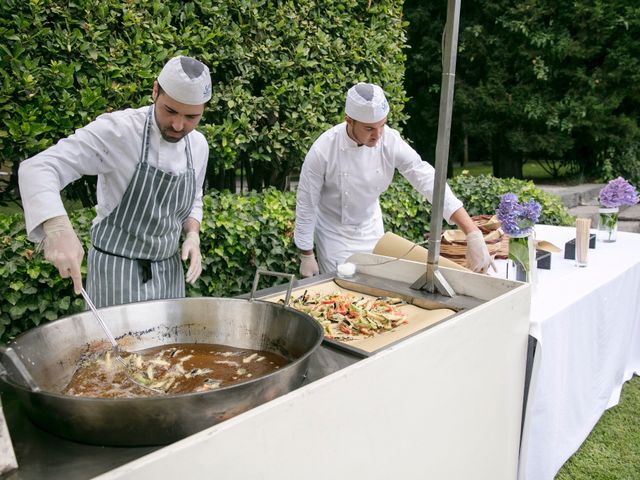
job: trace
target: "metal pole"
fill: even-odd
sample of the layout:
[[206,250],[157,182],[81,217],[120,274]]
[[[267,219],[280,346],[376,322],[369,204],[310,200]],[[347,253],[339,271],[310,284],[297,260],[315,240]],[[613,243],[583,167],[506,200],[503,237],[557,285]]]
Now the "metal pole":
[[438,292],[448,296],[455,296],[455,293],[438,270],[438,262],[442,227],[444,198],[449,150],[457,50],[460,8],[460,0],[448,0],[447,19],[443,36],[443,66],[437,138],[435,172],[431,219],[426,273],[412,285],[412,288],[424,289],[431,293]]

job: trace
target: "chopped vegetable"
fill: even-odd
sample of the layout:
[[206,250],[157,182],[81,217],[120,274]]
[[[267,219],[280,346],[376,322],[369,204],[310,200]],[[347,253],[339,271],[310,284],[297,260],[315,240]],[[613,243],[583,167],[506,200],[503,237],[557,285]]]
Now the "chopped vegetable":
[[398,309],[405,303],[401,298],[379,297],[374,300],[369,300],[346,293],[320,294],[308,294],[306,290],[302,295],[294,299],[291,306],[311,316],[321,324],[327,337],[344,339],[360,336],[371,336],[397,327],[408,322],[406,314]]
[[250,355],[242,360],[244,364],[245,363],[249,363],[255,359],[259,355],[256,353],[254,353]]

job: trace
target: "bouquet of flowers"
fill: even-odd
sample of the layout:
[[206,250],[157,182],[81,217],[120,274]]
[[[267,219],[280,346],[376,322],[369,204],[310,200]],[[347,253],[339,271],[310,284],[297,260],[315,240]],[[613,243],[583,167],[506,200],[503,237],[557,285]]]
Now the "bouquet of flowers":
[[636,189],[627,181],[623,177],[618,177],[607,184],[599,193],[599,201],[602,206],[599,212],[599,221],[598,230],[605,234],[600,238],[606,242],[615,242],[619,211],[619,207],[635,205],[638,201],[638,195]]
[[496,212],[496,216],[501,223],[501,227],[506,234],[513,237],[520,237],[528,235],[532,233],[533,227],[538,220],[541,212],[541,207],[539,203],[533,199],[525,203],[518,203],[518,197],[513,192],[502,195],[500,203]]
[[502,195],[496,214],[497,218],[501,223],[501,227],[505,234],[509,235],[509,251],[508,258],[521,265],[528,276],[530,271],[531,258],[533,250],[529,245],[535,223],[538,221],[541,211],[541,205],[533,199],[523,203],[519,203],[517,195],[512,192]]
[[623,177],[619,177],[613,180],[612,180],[604,187],[599,191],[599,201],[602,206],[608,208],[618,208],[624,205],[631,206],[638,203],[638,195],[636,189],[627,181]]

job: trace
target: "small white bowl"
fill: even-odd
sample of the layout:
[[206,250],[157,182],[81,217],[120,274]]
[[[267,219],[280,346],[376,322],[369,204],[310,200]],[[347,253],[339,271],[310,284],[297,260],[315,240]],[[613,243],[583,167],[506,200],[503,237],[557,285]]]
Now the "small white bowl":
[[355,264],[348,262],[344,263],[337,266],[337,270],[338,276],[343,277],[351,277],[355,274],[356,270],[356,268]]

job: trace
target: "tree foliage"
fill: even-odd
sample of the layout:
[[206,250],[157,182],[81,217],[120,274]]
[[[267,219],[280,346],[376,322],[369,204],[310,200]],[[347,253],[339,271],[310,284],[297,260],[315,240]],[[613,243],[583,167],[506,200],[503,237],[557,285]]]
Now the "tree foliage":
[[[590,177],[620,174],[639,182],[640,129],[638,125],[640,65],[640,6],[620,0],[595,1],[589,0],[569,1],[529,0],[517,2],[479,0],[462,4],[452,135],[452,158],[461,158],[464,139],[468,138],[471,159],[492,159],[495,175],[520,177],[523,161],[542,160],[551,173],[557,173],[563,164]],[[412,117],[408,127],[418,146],[430,152],[435,144],[441,69],[438,47],[444,22],[444,1],[436,4],[409,1],[406,5],[410,49],[407,68],[407,94],[414,99],[406,108]]]

